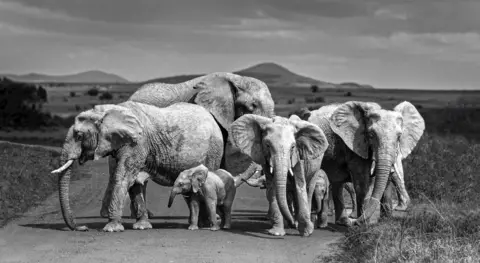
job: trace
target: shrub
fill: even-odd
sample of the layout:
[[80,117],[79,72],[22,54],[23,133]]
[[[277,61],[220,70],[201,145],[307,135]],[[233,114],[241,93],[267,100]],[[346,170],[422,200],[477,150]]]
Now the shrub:
[[319,91],[319,87],[316,85],[311,85],[310,90],[311,88],[312,93],[317,93]]
[[352,93],[349,91],[345,93],[344,96],[348,97],[352,96]]
[[91,88],[87,91],[87,94],[90,96],[97,96],[99,94],[99,90],[95,87],[93,87]]
[[104,92],[100,95],[99,99],[102,100],[111,100],[113,97],[114,96],[110,93],[108,92]]
[[287,100],[287,104],[291,104],[295,103],[295,98],[291,98]]
[[321,96],[313,97],[314,98],[310,97],[306,96],[308,97],[305,97],[305,102],[308,103],[323,103],[325,102],[325,98]]
[[75,97],[76,96],[76,92],[72,91],[70,93],[70,97]]

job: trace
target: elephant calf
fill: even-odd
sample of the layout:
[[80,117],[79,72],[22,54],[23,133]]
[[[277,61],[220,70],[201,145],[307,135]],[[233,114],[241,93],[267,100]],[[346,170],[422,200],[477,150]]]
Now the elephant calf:
[[[198,229],[198,222],[199,208],[204,202],[211,222],[210,230],[216,231],[221,228],[228,229],[231,227],[231,215],[232,207],[236,192],[236,183],[233,176],[225,170],[221,169],[213,171],[209,171],[207,167],[203,165],[184,170],[176,179],[170,195],[168,206],[170,208],[176,195],[181,194],[185,196],[191,210],[188,230],[194,230]],[[219,227],[216,216],[217,211],[219,213],[222,221]]]
[[[310,179],[307,185],[307,191],[309,206],[311,209],[311,222],[319,228],[323,228],[327,226],[328,214],[329,192],[329,182],[324,170],[318,170]],[[295,187],[293,182],[287,181],[287,199],[289,210],[292,215],[298,213],[297,201],[295,197]],[[243,181],[248,185],[254,187],[260,187],[260,189],[265,189],[267,181],[264,174],[261,176],[256,178],[252,178]]]

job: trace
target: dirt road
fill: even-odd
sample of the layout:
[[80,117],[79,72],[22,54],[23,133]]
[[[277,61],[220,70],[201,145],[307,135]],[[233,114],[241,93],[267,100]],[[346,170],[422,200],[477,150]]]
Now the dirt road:
[[167,208],[169,189],[150,182],[147,191],[148,206],[156,216],[152,220],[154,230],[132,230],[133,219],[127,218],[130,212],[128,200],[125,206],[124,219],[125,231],[120,233],[105,233],[101,231],[107,220],[99,216],[103,192],[108,181],[106,160],[90,162],[78,168],[88,170],[93,174],[92,178],[73,182],[71,186],[71,202],[76,215],[78,224],[86,224],[91,230],[87,232],[73,232],[68,230],[62,219],[57,193],[53,194],[43,203],[27,212],[23,217],[7,225],[4,229],[0,229],[0,262],[129,262],[216,262],[313,262],[317,256],[326,254],[336,245],[328,246],[340,239],[342,229],[333,225],[327,230],[316,229],[311,237],[305,238],[298,236],[298,231],[289,228],[285,237],[274,237],[266,234],[269,225],[265,218],[267,206],[264,190],[243,185],[237,191],[232,222],[232,229],[228,231],[221,230],[215,232],[208,230],[190,231],[186,229],[188,210],[183,198],[177,198],[171,209]]

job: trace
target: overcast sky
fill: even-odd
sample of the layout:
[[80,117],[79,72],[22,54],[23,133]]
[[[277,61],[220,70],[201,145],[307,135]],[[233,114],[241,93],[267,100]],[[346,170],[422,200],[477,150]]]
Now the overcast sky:
[[262,62],[276,62],[297,73],[332,82],[355,81],[374,85],[379,88],[465,89],[480,88],[480,0],[244,0],[0,0],[0,73],[27,73],[66,74],[95,69],[118,74],[132,81],[179,74],[233,71]]

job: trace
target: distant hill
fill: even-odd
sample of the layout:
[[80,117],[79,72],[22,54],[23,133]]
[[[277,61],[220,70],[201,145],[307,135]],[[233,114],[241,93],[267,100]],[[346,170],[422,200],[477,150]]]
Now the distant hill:
[[22,82],[47,83],[125,83],[129,82],[129,81],[117,75],[96,70],[92,70],[75,74],[67,75],[48,75],[35,73],[31,73],[22,75],[8,74],[0,74],[0,76],[6,77],[12,80]]
[[[270,63],[261,63],[245,69],[233,72],[234,73],[239,75],[253,77],[262,80],[270,87],[311,87],[312,85],[316,85],[320,88],[331,88],[350,89],[373,88],[372,86],[359,84],[350,82],[346,83],[336,84],[318,80],[308,77],[299,75],[278,64],[268,62]],[[173,83],[180,83],[203,75],[205,74],[194,74],[190,75],[182,75],[152,79],[141,83],[141,84],[154,82]]]

